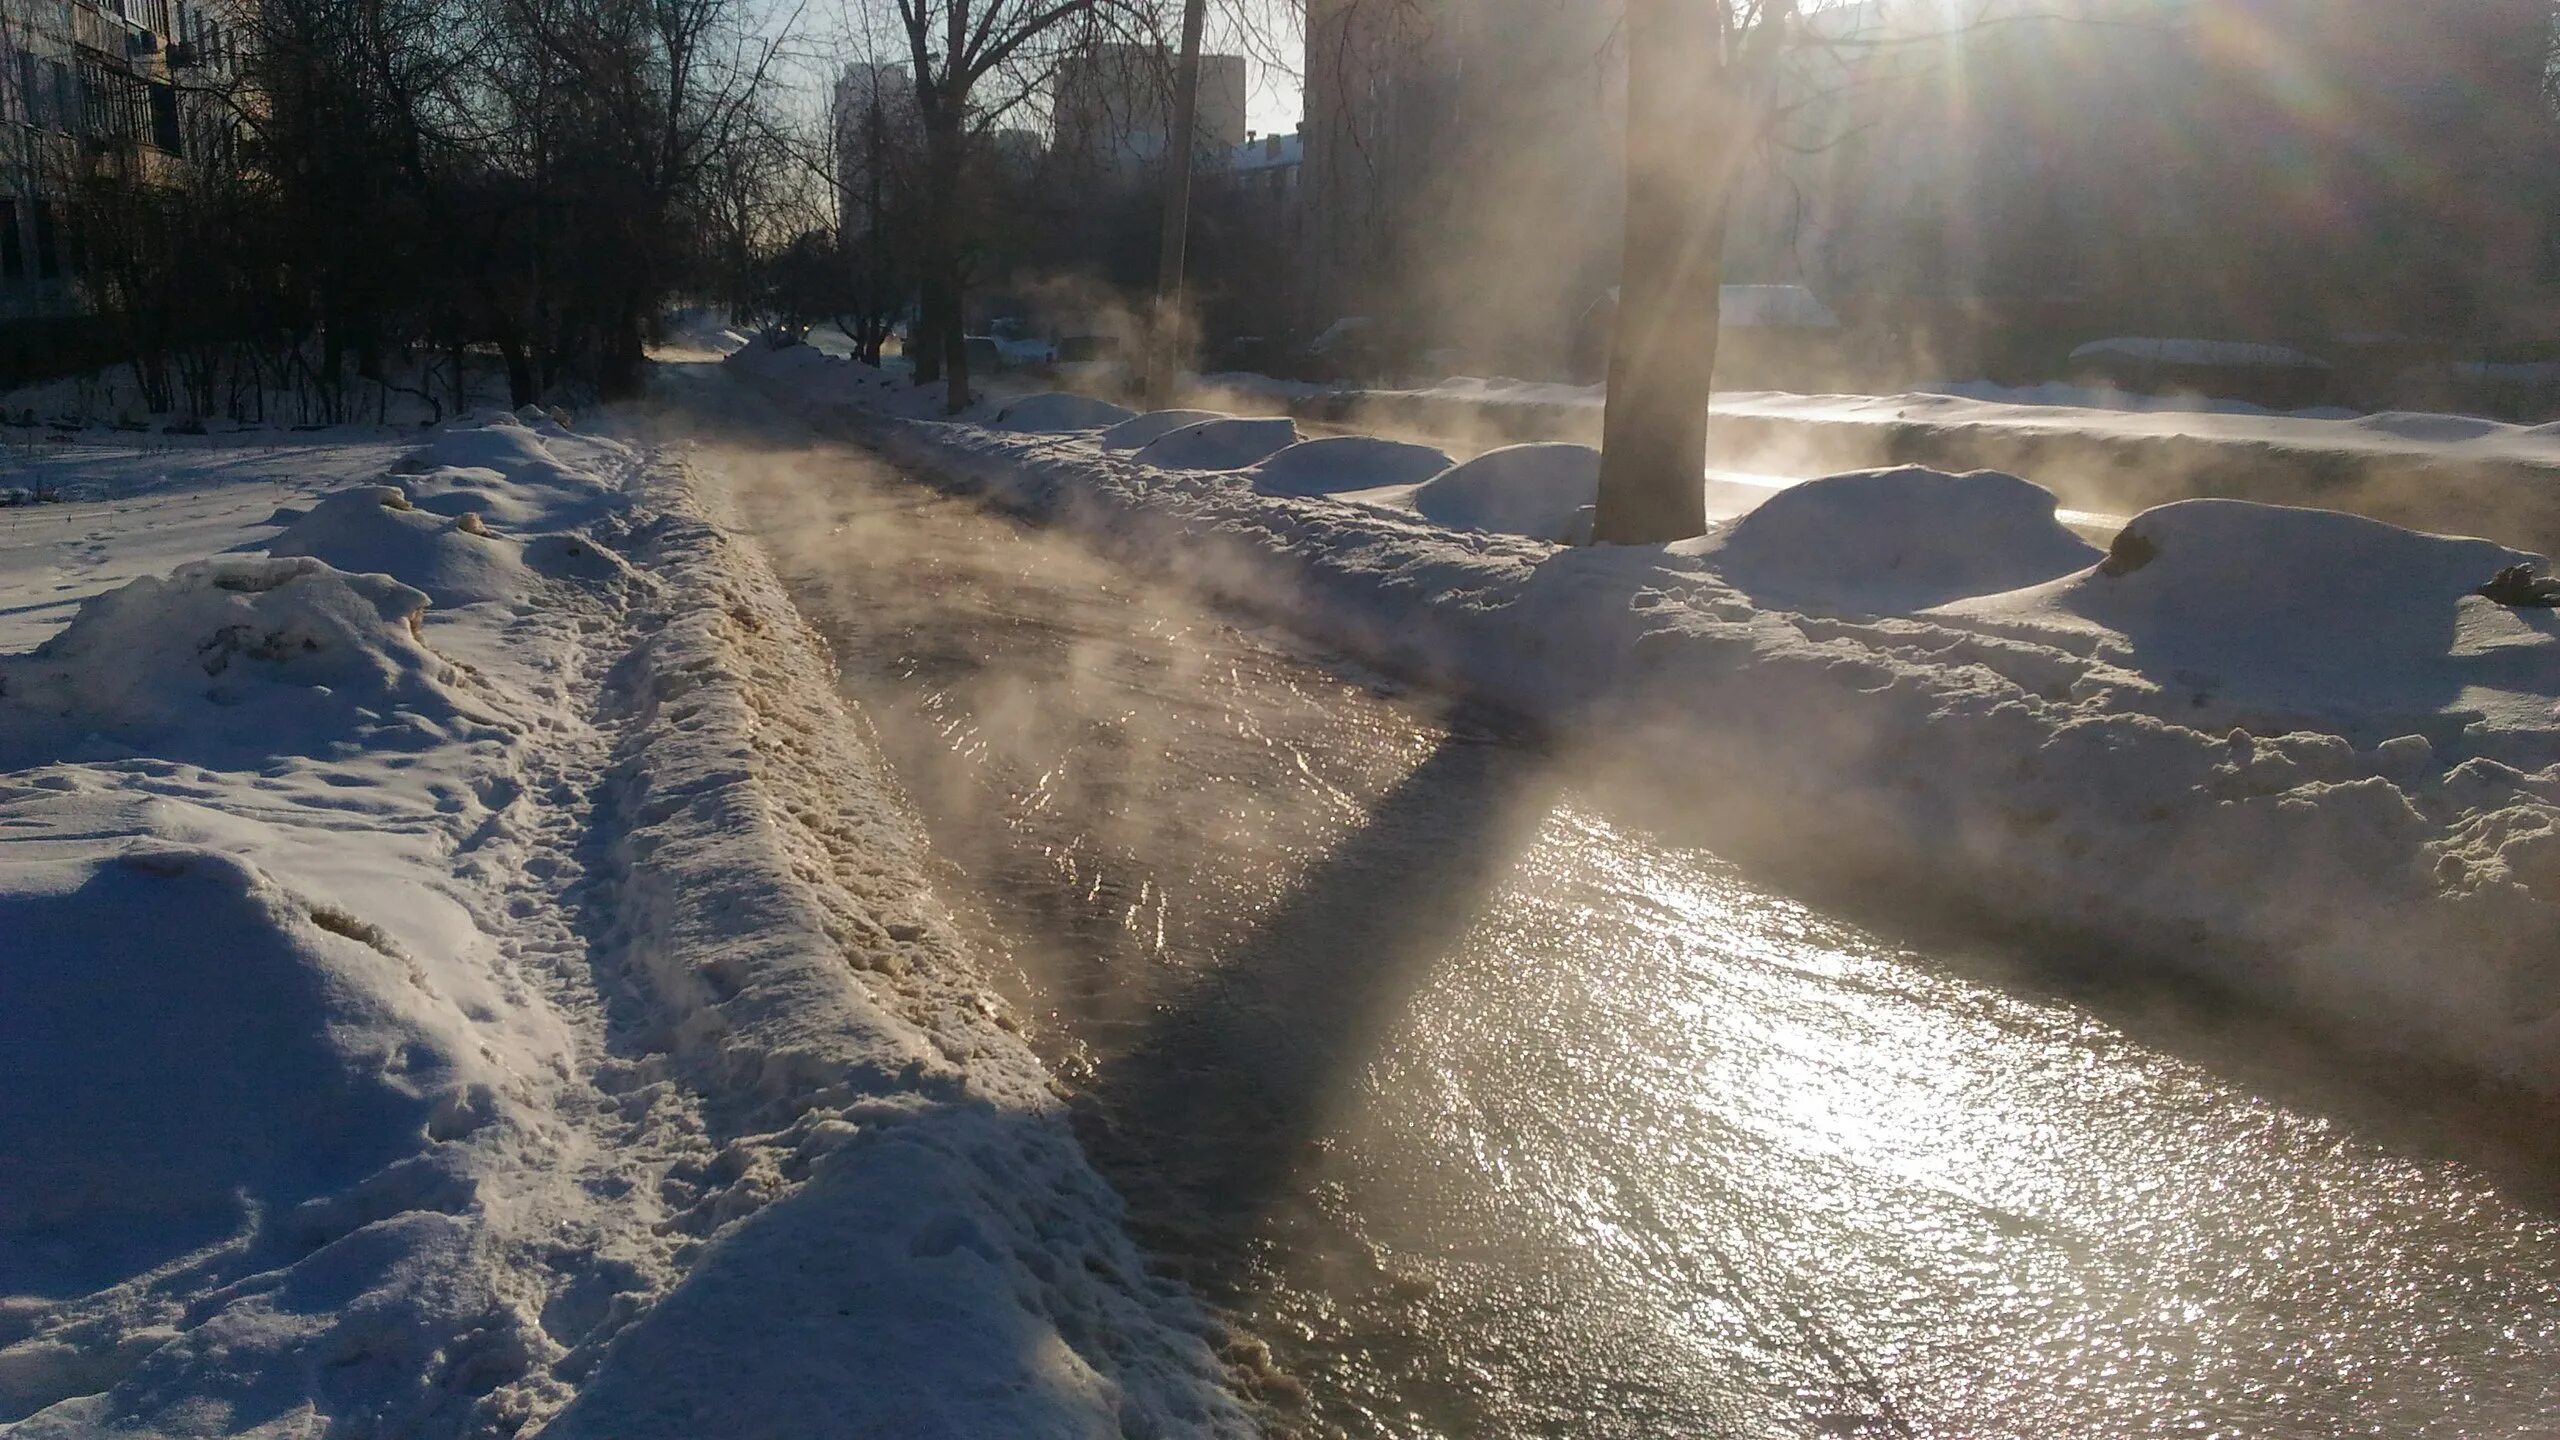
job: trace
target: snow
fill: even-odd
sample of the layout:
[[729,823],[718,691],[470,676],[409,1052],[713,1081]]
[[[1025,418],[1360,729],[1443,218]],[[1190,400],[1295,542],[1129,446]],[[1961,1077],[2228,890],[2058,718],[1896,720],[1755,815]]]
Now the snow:
[[1491,450],[1423,484],[1414,498],[1421,515],[1441,525],[1560,541],[1589,533],[1589,511],[1597,500],[1600,454],[1590,447],[1563,443],[1537,443]]
[[396,485],[354,489],[331,496],[273,538],[267,548],[275,556],[318,556],[345,570],[368,574],[415,574],[450,606],[512,598],[527,588],[519,546],[487,533],[475,510],[451,517],[418,506]]
[[1003,428],[1023,433],[1056,433],[1109,428],[1134,417],[1133,410],[1086,396],[1061,392],[1043,392],[1010,403],[997,414],[996,423]]
[[2359,412],[2337,407],[2316,407],[2280,412],[2251,402],[2182,394],[2153,394],[2062,382],[2048,382],[2025,386],[2008,386],[1985,380],[1936,382],[1916,387],[1914,394],[1946,396],[2003,405],[2029,405],[2104,412],[2173,414],[2184,413],[2242,416],[2284,415],[2303,420],[2356,420]]
[[162,580],[143,578],[85,603],[68,627],[26,658],[0,660],[0,756],[40,754],[69,738],[76,744],[204,748],[228,737],[271,753],[304,753],[396,718],[402,728],[448,732],[472,712],[453,666],[425,648],[418,631],[429,596],[384,574],[346,574],[314,559],[236,556],[191,562]]
[[2127,359],[2149,363],[2207,367],[2270,367],[2327,369],[2327,364],[2301,352],[2268,344],[2157,337],[2113,337],[2076,346],[2069,358],[2075,362],[2103,358]]
[[69,496],[0,524],[0,965],[0,1424],[26,1440],[102,1434],[1249,1434],[1192,1300],[1149,1274],[1040,1067],[938,905],[913,820],[837,697],[827,652],[678,455],[511,416],[407,442],[346,430],[293,445],[67,446],[0,462]]
[[1244,419],[1222,418],[1196,423],[1168,432],[1137,449],[1133,462],[1167,469],[1206,471],[1230,471],[1248,468],[1298,443],[1299,436],[1293,421],[1283,418]]
[[[1157,567],[1370,665],[1470,696],[1611,749],[1663,755],[1664,804],[1705,840],[1747,855],[1819,866],[2054,930],[2114,964],[2189,973],[2296,1013],[2353,1045],[2560,1091],[2560,685],[2551,612],[2506,611],[2464,592],[2489,580],[2507,549],[2276,506],[2168,506],[2134,518],[2131,532],[2152,550],[2020,588],[1899,615],[1905,602],[2010,581],[2008,555],[1967,576],[1956,551],[1849,514],[1834,500],[1934,506],[1969,489],[1957,476],[1832,485],[1734,556],[1732,536],[1661,547],[1565,547],[1337,499],[1261,493],[1250,475],[1146,470],[1086,439],[1007,436],[978,425],[838,407],[751,363],[731,371],[865,432],[901,463],[985,494],[1031,518],[1078,526],[1133,564]],[[2072,558],[2041,520],[2049,501],[2011,483],[1975,482],[1987,501],[1960,511],[2048,566]],[[1845,595],[1834,582],[1844,547],[1890,562],[1905,550],[1947,579],[1915,594]],[[1823,603],[1760,603],[1717,569],[1746,555],[1768,569],[1755,577]]]
[[2407,733],[2436,726],[2447,712],[2466,715],[2481,732],[2547,732],[2560,686],[2560,627],[2475,596],[2487,575],[2539,559],[2486,541],[2418,534],[2347,514],[2199,499],[2146,512],[2127,527],[2109,564],[2039,586],[1950,605],[1949,616],[1992,622],[2010,633],[2081,643],[2100,637],[2119,665],[2196,709],[2237,712],[2232,716],[2321,714],[2336,728]]
[[[1711,399],[1716,416],[1730,420],[1781,421],[1811,426],[1864,426],[2001,431],[2044,437],[2074,436],[2096,441],[2184,440],[2292,452],[2394,457],[2417,461],[2494,461],[2560,468],[2560,427],[2516,425],[2464,416],[2363,415],[2327,407],[2280,413],[2247,402],[2143,395],[2074,386],[2002,387],[1983,382],[1959,382],[1893,395],[1804,394],[1754,391],[1717,392]],[[1595,420],[1606,399],[1601,388],[1495,378],[1453,377],[1434,386],[1408,391],[1325,391],[1309,397],[1303,387],[1277,382],[1254,388],[1245,375],[1213,377],[1224,394],[1261,393],[1276,404],[1324,402],[1329,407],[1424,404],[1489,411],[1547,409]]]
[[1309,496],[1422,484],[1452,467],[1454,462],[1446,452],[1432,446],[1353,435],[1323,437],[1285,448],[1252,467],[1253,484],[1266,495]]
[[2352,427],[2394,439],[2414,441],[2425,444],[2453,445],[2495,438],[2515,428],[2498,422],[2475,417],[2407,412],[2382,412],[2347,421]]
[[2013,476],[1988,471],[1956,475],[1914,467],[1824,477],[1778,491],[1739,520],[1711,553],[1715,572],[1758,603],[1786,608],[1901,614],[1958,599],[2013,590],[2094,566],[2103,556],[2058,520],[2054,494]]
[[1176,431],[1207,422],[1235,418],[1219,412],[1193,409],[1172,409],[1145,413],[1120,422],[1103,431],[1099,442],[1104,449],[1117,452],[1137,451]]

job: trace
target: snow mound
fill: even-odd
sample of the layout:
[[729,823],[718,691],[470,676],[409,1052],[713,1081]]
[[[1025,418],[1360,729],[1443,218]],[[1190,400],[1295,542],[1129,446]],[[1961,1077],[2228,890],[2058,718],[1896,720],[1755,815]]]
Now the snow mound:
[[[515,529],[540,523],[543,512],[500,472],[481,468],[444,467],[420,475],[399,477],[399,488],[416,508],[455,520],[469,513],[503,528]],[[279,523],[301,518],[300,512]]]
[[463,714],[453,689],[457,673],[418,638],[429,596],[384,575],[342,573],[318,559],[228,556],[182,565],[166,579],[143,578],[85,602],[69,625],[30,656],[0,661],[0,739],[52,750],[88,731],[137,745],[157,738],[194,745],[224,736],[268,748],[265,753],[311,753],[401,711],[433,725]]
[[2058,521],[2053,493],[2011,475],[1988,471],[1957,475],[1914,466],[1831,476],[1781,490],[1737,522],[1716,553],[1716,568],[1727,581],[1762,603],[1898,614],[1963,598],[2011,591],[2086,569],[2104,556]]
[[279,557],[315,557],[350,573],[389,575],[425,591],[437,605],[449,607],[520,596],[530,585],[520,556],[511,543],[475,530],[469,518],[450,518],[414,506],[401,489],[385,486],[364,486],[327,496],[273,540],[268,552]]
[[427,446],[407,457],[397,468],[399,472],[422,474],[442,469],[473,469],[491,471],[510,479],[524,478],[527,471],[556,473],[562,469],[560,461],[536,431],[510,415],[501,415],[482,427],[445,429]]
[[1129,408],[1087,396],[1064,392],[1044,392],[1013,402],[997,413],[996,427],[1020,433],[1062,433],[1109,428],[1136,417]]
[[1601,455],[1591,447],[1564,443],[1534,443],[1496,449],[1449,470],[1419,487],[1414,500],[1423,517],[1443,526],[1522,535],[1541,540],[1567,542],[1587,533],[1589,508],[1596,504]]
[[1137,463],[1163,469],[1224,472],[1246,468],[1298,443],[1299,436],[1293,421],[1287,418],[1213,419],[1174,430],[1140,448],[1133,457]]
[[1141,449],[1175,430],[1209,421],[1234,418],[1219,412],[1187,409],[1176,409],[1145,413],[1119,423],[1104,431],[1098,440],[1105,451],[1132,451]]
[[2485,540],[2439,537],[2344,513],[2205,498],[2145,511],[2125,528],[2105,565],[2046,585],[1947,606],[1948,616],[2023,622],[2036,627],[2109,631],[2129,649],[2132,667],[2161,684],[2208,696],[2305,707],[2351,702],[2366,710],[2474,705],[2493,687],[2546,695],[2536,703],[2548,715],[2550,694],[2560,693],[2560,640],[2473,593],[2502,568],[2540,559]]
[[470,1051],[423,1009],[410,965],[359,919],[298,898],[248,863],[214,850],[158,848],[0,865],[0,926],[10,959],[0,981],[7,1038],[0,1048],[0,1294],[75,1293],[157,1265],[230,1235],[255,1216],[280,1218],[307,1199],[342,1189],[448,1130],[445,1119],[470,1108]]
[[1254,488],[1267,495],[1314,496],[1400,485],[1419,485],[1448,470],[1454,462],[1444,451],[1429,446],[1362,436],[1337,436],[1308,441],[1282,450],[1253,467]]

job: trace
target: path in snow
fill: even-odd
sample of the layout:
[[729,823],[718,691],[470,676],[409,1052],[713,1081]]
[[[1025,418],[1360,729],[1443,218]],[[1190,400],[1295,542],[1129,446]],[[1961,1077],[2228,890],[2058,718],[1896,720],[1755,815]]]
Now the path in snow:
[[2271,1027],[2207,1015],[2211,1002],[2027,969],[1972,940],[1900,941],[1794,900],[1715,856],[1645,831],[1603,758],[1552,755],[1096,560],[1067,535],[1031,530],[905,479],[785,419],[741,387],[697,391],[706,456],[759,528],[919,803],[972,921],[1017,960],[1097,1158],[1128,1195],[1153,1249],[1272,1345],[1271,1395],[1350,1435],[1970,1434],[2480,1435],[2516,1429],[2560,1405],[2560,1235],[2536,1182],[2549,1158],[2451,1103],[2345,1079]]

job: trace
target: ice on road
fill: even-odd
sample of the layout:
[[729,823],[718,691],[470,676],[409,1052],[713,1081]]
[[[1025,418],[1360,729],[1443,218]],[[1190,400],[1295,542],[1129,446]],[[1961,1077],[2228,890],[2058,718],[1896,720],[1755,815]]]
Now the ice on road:
[[1887,897],[1818,907],[1679,838],[1609,755],[1553,752],[1095,557],[1069,532],[1028,527],[894,471],[708,379],[670,423],[705,428],[701,459],[762,535],[924,815],[966,922],[1011,955],[1098,1162],[1131,1200],[1143,1240],[1271,1348],[1262,1397],[1352,1436],[1639,1436],[1682,1434],[2469,1436],[2517,1431],[2560,1408],[2560,1238],[2538,1181],[2548,1156],[2462,1107],[2347,1074],[2309,1042],[2181,991],[2103,982],[2104,961],[1928,929]]

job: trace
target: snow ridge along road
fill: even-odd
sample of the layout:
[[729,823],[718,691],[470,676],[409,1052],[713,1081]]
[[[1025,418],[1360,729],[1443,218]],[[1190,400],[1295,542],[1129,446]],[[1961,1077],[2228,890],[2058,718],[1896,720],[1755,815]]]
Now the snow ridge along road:
[[[956,941],[921,871],[915,826],[837,701],[828,658],[752,549],[733,542],[678,456],[505,418],[409,447],[363,442],[267,453],[57,454],[40,463],[99,494],[29,537],[81,534],[92,574],[152,545],[151,506],[195,519],[186,536],[230,551],[85,598],[69,626],[30,653],[0,657],[0,1154],[0,1428],[20,1438],[135,1433],[1094,1435],[1248,1433],[1202,1311],[1144,1271],[1113,1195],[1085,1162],[1042,1070]],[[13,607],[49,610],[80,581],[12,556]],[[252,519],[273,488],[323,497]]]
[[[1912,611],[1827,580],[1938,562],[1929,528],[1899,513],[1894,536],[1842,531],[1838,550],[1803,553],[1789,585],[1770,587],[1765,551],[1747,586],[1721,553],[1740,532],[1667,548],[1572,549],[1516,536],[1432,527],[1384,502],[1258,494],[1248,473],[1155,469],[1107,452],[1092,433],[1013,433],[988,409],[950,422],[921,417],[914,396],[812,353],[748,348],[727,363],[794,405],[853,425],[903,464],[978,489],[1027,514],[1084,527],[1122,551],[1371,661],[1540,719],[1654,748],[1678,775],[1665,805],[1733,850],[1806,855],[2026,923],[2052,924],[2306,1013],[2362,1041],[2543,1089],[2560,1086],[2560,643],[2546,615],[2506,611],[2465,593],[2511,552],[2316,512],[2206,501],[2148,512],[2129,527],[2143,541],[2123,558],[2027,589],[1948,600],[1943,586]],[[1960,492],[1929,472],[1909,471],[1911,485]]]

